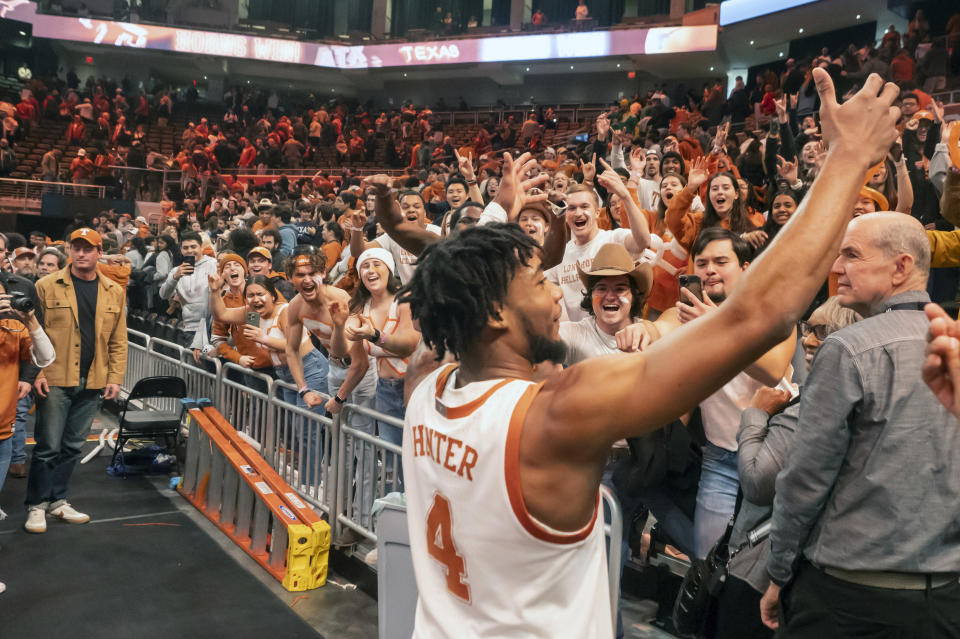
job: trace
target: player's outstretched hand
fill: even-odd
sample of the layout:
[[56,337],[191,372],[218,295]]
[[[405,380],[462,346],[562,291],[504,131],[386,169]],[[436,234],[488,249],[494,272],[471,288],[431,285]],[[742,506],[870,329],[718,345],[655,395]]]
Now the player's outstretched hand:
[[829,152],[841,154],[846,161],[862,165],[865,171],[884,157],[898,135],[896,124],[900,116],[900,108],[891,106],[899,93],[899,88],[894,83],[886,83],[876,74],[871,74],[857,93],[843,104],[837,103],[834,82],[825,70],[818,68],[813,70],[813,76],[821,101],[820,119],[823,136]]

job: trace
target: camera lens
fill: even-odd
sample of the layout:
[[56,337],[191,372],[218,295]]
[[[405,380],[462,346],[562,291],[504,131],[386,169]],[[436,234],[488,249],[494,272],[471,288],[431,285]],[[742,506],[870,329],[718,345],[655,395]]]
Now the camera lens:
[[16,294],[11,297],[10,304],[12,309],[21,312],[29,312],[35,309],[34,303],[32,299],[26,296],[22,294]]

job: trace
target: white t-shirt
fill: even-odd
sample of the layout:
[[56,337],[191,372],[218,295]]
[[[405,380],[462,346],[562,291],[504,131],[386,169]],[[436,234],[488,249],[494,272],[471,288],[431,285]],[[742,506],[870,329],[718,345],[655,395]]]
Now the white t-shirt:
[[559,330],[560,337],[567,345],[567,354],[564,362],[564,366],[571,366],[586,359],[621,352],[617,348],[615,336],[607,334],[600,330],[594,317],[588,315],[585,319],[575,322],[561,322]]
[[[712,444],[730,451],[738,451],[737,435],[742,412],[748,407],[756,391],[766,385],[744,372],[742,372],[700,404],[702,421],[706,437]],[[776,386],[777,390],[787,390],[794,396],[798,391],[797,386],[791,383],[792,367]]]
[[[397,274],[402,284],[406,284],[412,277],[417,261],[417,256],[404,249],[385,233],[375,238],[375,240],[381,247],[390,252],[394,259],[397,270]],[[425,229],[437,236],[441,236],[441,229],[437,226],[432,224],[428,224]]]
[[[588,313],[579,307],[583,298],[584,288],[577,271],[578,264],[582,270],[589,270],[593,259],[603,245],[612,243],[624,245],[628,238],[632,237],[630,229],[600,230],[592,240],[580,246],[574,240],[570,240],[566,245],[562,262],[546,271],[547,278],[559,286],[563,293],[563,300],[568,319],[573,323],[588,317]],[[658,235],[651,234],[651,247],[643,253],[642,257],[634,253],[630,254],[635,259],[641,257],[641,261],[653,261],[660,249],[662,242]]]

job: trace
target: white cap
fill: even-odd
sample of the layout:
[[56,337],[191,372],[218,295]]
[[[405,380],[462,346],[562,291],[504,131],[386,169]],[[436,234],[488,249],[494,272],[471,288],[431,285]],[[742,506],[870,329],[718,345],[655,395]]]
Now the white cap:
[[368,259],[378,259],[386,264],[391,274],[393,274],[395,270],[395,262],[391,253],[385,249],[377,247],[365,250],[356,260],[356,270],[359,275],[361,264]]

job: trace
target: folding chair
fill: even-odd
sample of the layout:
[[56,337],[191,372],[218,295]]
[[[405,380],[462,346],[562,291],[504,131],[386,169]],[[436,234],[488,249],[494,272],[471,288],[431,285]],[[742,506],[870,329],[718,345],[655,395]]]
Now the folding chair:
[[175,449],[180,427],[183,408],[181,404],[174,410],[131,409],[131,401],[149,398],[169,398],[182,399],[188,395],[185,381],[175,376],[155,376],[140,379],[134,386],[124,404],[119,423],[119,430],[111,463],[111,467],[119,454],[121,463],[124,464],[123,449],[125,442],[131,439],[162,438],[170,449]]

